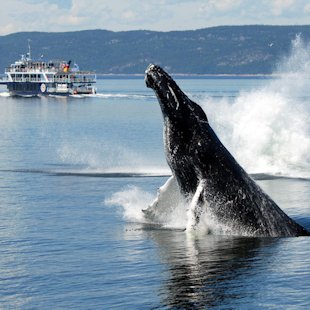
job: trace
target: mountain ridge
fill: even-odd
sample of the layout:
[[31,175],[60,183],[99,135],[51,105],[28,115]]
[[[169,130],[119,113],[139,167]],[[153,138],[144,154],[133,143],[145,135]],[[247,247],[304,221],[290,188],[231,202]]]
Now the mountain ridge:
[[21,32],[0,36],[0,70],[8,66],[19,58],[20,54],[27,52],[28,41],[30,39],[33,59],[39,59],[42,54],[44,60],[61,59],[76,61],[82,70],[93,70],[100,74],[143,74],[146,67],[149,63],[155,63],[160,65],[170,72],[177,74],[270,74],[276,69],[278,62],[290,52],[292,41],[300,34],[305,42],[310,42],[310,25],[290,26],[251,25],[249,26],[221,26],[194,30],[161,32],[157,31],[143,30],[122,31],[118,32],[100,29],[65,32]]

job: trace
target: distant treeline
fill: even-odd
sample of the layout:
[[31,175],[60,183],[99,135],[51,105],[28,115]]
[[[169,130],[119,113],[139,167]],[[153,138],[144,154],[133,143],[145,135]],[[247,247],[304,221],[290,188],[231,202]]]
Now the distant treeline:
[[29,39],[31,43],[32,58],[46,60],[57,59],[72,60],[79,64],[80,69],[91,70],[105,74],[139,74],[144,73],[146,66],[150,63],[160,64],[172,73],[195,74],[268,74],[272,72],[281,58],[289,53],[292,41],[299,33],[305,42],[310,42],[310,25],[303,26],[223,26],[190,31],[157,32],[153,31],[133,31],[115,32],[103,30],[92,30],[57,33],[35,32],[25,32],[12,34],[0,37],[0,74],[11,63],[27,52]]

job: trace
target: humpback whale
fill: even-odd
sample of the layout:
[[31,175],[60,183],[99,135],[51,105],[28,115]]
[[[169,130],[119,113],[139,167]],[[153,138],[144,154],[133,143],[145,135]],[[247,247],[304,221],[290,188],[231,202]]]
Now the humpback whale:
[[189,211],[189,223],[186,229],[196,229],[203,213],[207,212],[209,218],[224,226],[230,228],[231,233],[249,236],[276,237],[281,236],[303,236],[310,235],[308,231],[283,212],[277,205],[255,182],[238,163],[221,142],[211,127],[203,109],[183,92],[169,74],[157,65],[151,64],[146,68],[145,77],[146,86],[153,89],[157,97],[163,115],[164,141],[166,160],[172,171],[172,177],[166,182],[165,187],[174,189],[174,196],[170,197],[169,193],[160,193],[154,203],[144,211],[145,218],[151,220],[171,210],[164,210],[165,206],[160,200],[165,199],[173,199],[175,204],[185,200]]

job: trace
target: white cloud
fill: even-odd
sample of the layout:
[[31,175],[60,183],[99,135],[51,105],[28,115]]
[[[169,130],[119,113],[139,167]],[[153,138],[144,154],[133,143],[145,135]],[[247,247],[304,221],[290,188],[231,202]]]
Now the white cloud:
[[129,0],[21,0],[11,0],[1,2],[0,21],[0,34],[22,31],[69,31],[87,29],[105,29],[117,31],[126,30],[144,29],[165,31],[194,29],[220,25],[253,24],[309,24],[309,13],[310,9],[309,0],[265,0],[261,1],[243,0]]
[[310,12],[310,3],[308,4],[306,4],[304,8],[305,13],[309,14]]
[[270,2],[272,9],[273,14],[279,16],[277,15],[281,15],[285,10],[292,8],[296,1],[297,0],[271,0]]
[[224,0],[220,1],[214,0],[208,0],[210,1],[206,1],[206,3],[204,6],[210,9],[214,9],[221,12],[228,11],[237,7],[242,3],[242,0]]
[[46,1],[36,3],[36,1],[28,1],[24,2],[20,0],[12,0],[1,3],[0,20],[0,33],[5,34],[9,32],[25,31],[30,30],[35,30],[40,31],[44,23],[48,25],[51,21],[50,16],[61,14],[61,10],[59,10],[58,6],[54,4],[50,4]]

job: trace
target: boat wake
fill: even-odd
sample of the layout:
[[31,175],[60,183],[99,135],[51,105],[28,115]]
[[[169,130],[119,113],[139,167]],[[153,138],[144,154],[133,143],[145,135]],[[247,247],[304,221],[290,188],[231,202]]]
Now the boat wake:
[[89,97],[101,98],[106,99],[134,99],[139,100],[139,99],[143,100],[147,99],[151,99],[155,98],[155,96],[147,94],[132,94],[114,93],[96,93],[98,94],[90,95],[86,95]]
[[[126,99],[143,100],[147,100],[156,98],[152,95],[136,94],[126,94],[102,93],[98,93],[96,94],[74,94],[67,96],[59,94],[60,95],[54,94],[49,94],[48,97],[53,98],[67,99],[68,97],[74,99],[96,98],[107,99]],[[0,97],[9,97],[11,96],[9,92],[0,92]],[[38,95],[19,95],[20,97],[29,98],[37,96]],[[41,98],[46,97],[40,95]]]
[[0,97],[10,97],[10,93],[8,92],[0,92]]

